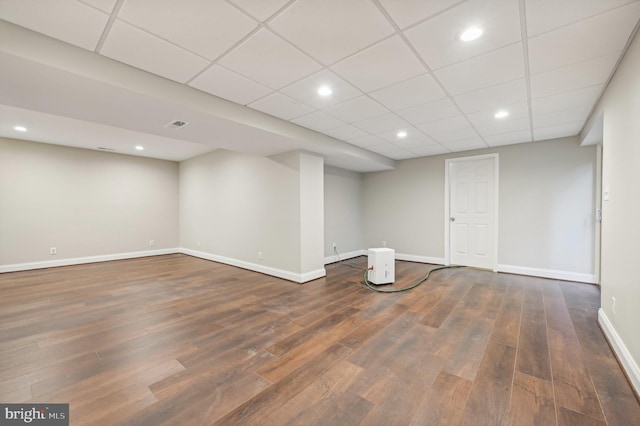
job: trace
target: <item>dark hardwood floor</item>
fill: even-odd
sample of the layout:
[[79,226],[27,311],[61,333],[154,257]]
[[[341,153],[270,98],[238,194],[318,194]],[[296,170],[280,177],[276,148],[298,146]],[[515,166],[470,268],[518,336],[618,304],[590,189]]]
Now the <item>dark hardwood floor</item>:
[[[600,292],[596,286],[489,272],[466,268],[434,272],[431,279],[410,293],[376,294],[361,285],[362,272],[344,263],[366,267],[365,257],[327,266],[328,277],[302,285],[183,255],[165,256],[14,273],[0,274],[0,402],[70,402],[71,425],[202,425],[207,424],[330,425],[640,425],[639,404],[596,323]],[[396,262],[397,285],[405,286],[424,276],[433,265]]]

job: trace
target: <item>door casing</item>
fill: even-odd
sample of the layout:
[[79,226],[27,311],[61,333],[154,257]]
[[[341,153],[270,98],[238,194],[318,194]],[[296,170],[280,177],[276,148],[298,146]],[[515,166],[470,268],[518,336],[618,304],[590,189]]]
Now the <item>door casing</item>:
[[494,208],[493,239],[493,263],[492,270],[497,273],[498,257],[498,248],[499,202],[499,153],[489,154],[465,157],[458,157],[445,160],[445,206],[444,219],[445,239],[444,243],[445,253],[444,261],[445,265],[450,265],[451,255],[450,249],[451,249],[450,239],[451,233],[450,228],[451,224],[450,217],[450,172],[451,164],[456,162],[482,160],[485,159],[493,159],[494,171]]

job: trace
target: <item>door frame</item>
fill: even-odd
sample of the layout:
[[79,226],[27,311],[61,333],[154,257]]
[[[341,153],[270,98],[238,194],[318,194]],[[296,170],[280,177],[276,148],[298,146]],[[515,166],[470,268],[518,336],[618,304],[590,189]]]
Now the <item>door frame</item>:
[[601,284],[601,253],[602,221],[602,178],[603,156],[603,143],[596,144],[596,180],[595,203],[596,209],[595,213],[594,244],[594,274],[596,283],[599,287]]
[[499,153],[476,155],[474,156],[450,158],[445,160],[445,191],[444,230],[445,228],[444,243],[445,252],[444,261],[444,265],[450,265],[451,254],[450,253],[450,228],[451,224],[450,219],[450,172],[451,164],[456,162],[471,161],[489,159],[493,159],[494,171],[494,221],[493,225],[494,229],[493,236],[494,240],[493,257],[493,263],[492,270],[497,273],[498,257],[498,230],[499,220],[498,216],[499,212]]

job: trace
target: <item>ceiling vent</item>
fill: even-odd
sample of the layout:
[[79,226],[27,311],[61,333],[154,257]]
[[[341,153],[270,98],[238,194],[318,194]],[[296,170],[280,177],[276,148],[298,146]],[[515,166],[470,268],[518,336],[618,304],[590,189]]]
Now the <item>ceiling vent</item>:
[[164,127],[167,128],[174,130],[179,130],[187,126],[190,123],[183,121],[179,120],[175,120],[165,125]]

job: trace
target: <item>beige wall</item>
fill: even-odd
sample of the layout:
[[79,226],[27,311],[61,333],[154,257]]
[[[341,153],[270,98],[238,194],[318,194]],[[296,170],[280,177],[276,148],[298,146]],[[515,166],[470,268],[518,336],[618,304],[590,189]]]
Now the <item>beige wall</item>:
[[331,261],[337,260],[334,255],[332,244],[335,243],[339,254],[346,254],[355,251],[359,251],[365,248],[363,233],[363,219],[364,215],[363,204],[363,185],[362,174],[333,167],[325,167],[324,184],[324,227],[325,231],[324,242],[324,255]]
[[[178,244],[178,164],[173,162],[16,140],[0,138],[0,265],[9,265],[96,256],[176,248]],[[57,256],[49,255],[50,247],[57,247]],[[155,246],[149,246],[149,240],[154,240]]]
[[322,250],[324,233],[323,214],[323,158],[298,151],[267,158],[220,150],[184,161],[180,163],[180,225],[181,247],[196,252],[204,257],[225,262],[296,281],[305,281],[324,275]]
[[444,227],[443,223],[444,205],[444,156],[434,156],[396,162],[397,169],[391,171],[365,174],[363,178],[364,198],[364,237],[366,247],[381,247],[383,241],[398,253],[443,259],[444,255]]
[[[640,38],[636,36],[592,116],[592,121],[604,113],[603,156],[603,192],[609,191],[609,201],[603,200],[601,275],[601,306],[611,325],[633,360],[634,370],[628,372],[640,393],[640,332],[638,328],[640,321],[640,280],[637,266],[640,255],[640,183],[640,79]],[[616,299],[616,308],[614,313],[612,298]]]
[[585,280],[594,274],[593,246],[594,242],[594,201],[596,152],[594,147],[580,147],[576,137],[557,140],[507,146],[489,149],[399,161],[396,170],[366,174],[364,178],[364,234],[367,247],[378,247],[384,241],[398,253],[430,259],[435,262],[444,258],[444,221],[445,159],[492,153],[499,153],[499,236],[498,264],[511,267],[533,269],[541,272],[559,271]]
[[300,252],[301,260],[300,271],[304,273],[313,271],[324,270],[324,258],[323,254],[324,238],[324,159],[318,155],[307,153],[299,153],[300,167],[300,185],[299,189],[300,197]]
[[[181,247],[293,272],[300,272],[299,173],[295,165],[289,166],[273,159],[241,154],[220,150],[180,162],[180,225]],[[258,252],[263,252],[260,260]]]
[[497,150],[500,154],[499,253],[498,264],[530,267],[536,269],[562,271],[590,275],[594,273],[596,151],[595,147],[579,147],[577,137],[564,139],[503,147]]

